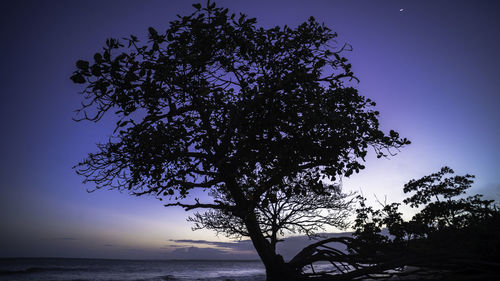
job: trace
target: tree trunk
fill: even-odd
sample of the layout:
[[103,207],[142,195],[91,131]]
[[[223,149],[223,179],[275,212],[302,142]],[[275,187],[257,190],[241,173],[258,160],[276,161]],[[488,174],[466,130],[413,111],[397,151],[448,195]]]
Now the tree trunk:
[[[245,212],[245,214],[242,218],[247,229],[248,233],[257,252],[266,269],[266,281],[279,281],[283,280],[292,281],[298,280],[298,276],[295,271],[290,268],[287,263],[285,263],[281,255],[277,255],[270,243],[264,236],[261,229],[254,211],[250,210]],[[225,183],[227,183],[228,189],[235,201],[236,205],[243,206],[247,204],[246,199],[242,192],[236,188],[237,184],[232,177],[226,177]]]
[[285,263],[281,255],[277,255],[273,249],[269,241],[264,236],[262,233],[254,212],[250,212],[245,218],[245,223],[247,230],[255,248],[265,267],[266,271],[266,280],[271,281],[288,280],[292,281],[298,279],[296,272]]

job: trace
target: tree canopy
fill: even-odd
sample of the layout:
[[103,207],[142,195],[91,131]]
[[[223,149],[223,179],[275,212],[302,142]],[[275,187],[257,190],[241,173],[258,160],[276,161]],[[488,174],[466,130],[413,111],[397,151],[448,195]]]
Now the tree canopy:
[[[78,111],[76,120],[100,121],[106,113],[119,118],[109,141],[98,145],[98,149],[75,167],[77,172],[97,189],[104,188],[127,190],[136,195],[150,195],[171,200],[167,205],[176,205],[187,209],[206,208],[220,212],[239,221],[243,232],[251,238],[272,279],[278,276],[283,263],[272,248],[263,228],[263,210],[281,200],[307,200],[313,196],[331,196],[338,193],[333,184],[339,177],[348,176],[364,168],[363,161],[371,148],[380,157],[388,155],[410,142],[392,130],[387,134],[380,130],[375,102],[359,94],[355,87],[357,79],[352,72],[352,66],[344,56],[349,45],[335,46],[336,33],[312,18],[297,27],[279,26],[267,29],[257,26],[256,19],[230,13],[225,9],[208,2],[206,6],[194,4],[194,13],[174,19],[164,33],[149,27],[147,43],[142,43],[136,36],[120,39],[108,39],[104,48],[94,55],[93,61],[79,60],[76,64],[77,69],[71,78],[76,83],[84,85],[82,106]],[[206,202],[196,198],[186,201],[195,190],[207,190],[216,197]],[[199,220],[200,224],[217,229],[213,223]]]

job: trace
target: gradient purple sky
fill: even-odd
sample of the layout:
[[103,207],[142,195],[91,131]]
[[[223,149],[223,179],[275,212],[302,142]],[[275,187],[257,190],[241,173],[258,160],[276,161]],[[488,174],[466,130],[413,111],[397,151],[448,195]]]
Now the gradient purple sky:
[[[193,231],[185,220],[188,215],[181,208],[163,208],[161,202],[151,198],[138,198],[112,191],[101,191],[89,194],[71,167],[95,149],[95,144],[109,136],[113,124],[104,122],[98,124],[73,122],[71,118],[81,99],[78,86],[73,85],[69,79],[77,59],[88,59],[103,46],[106,38],[145,34],[149,25],[164,31],[176,14],[191,13],[191,1],[10,1],[1,5],[0,125],[0,257],[37,256],[129,258],[167,258],[254,257],[247,242],[227,244],[228,240],[208,231]],[[358,86],[361,93],[377,102],[383,128],[396,130],[414,142],[392,159],[369,159],[364,172],[344,180],[344,189],[360,191],[373,199],[373,194],[391,201],[400,201],[403,197],[402,186],[405,182],[437,170],[444,165],[449,165],[459,173],[472,173],[478,177],[471,193],[483,193],[491,198],[500,199],[500,109],[500,26],[498,1],[424,1],[397,0],[336,1],[332,0],[226,1],[216,3],[258,19],[258,24],[267,27],[282,25],[296,26],[312,15],[339,33],[339,43],[350,43],[354,50],[348,55],[361,82]]]

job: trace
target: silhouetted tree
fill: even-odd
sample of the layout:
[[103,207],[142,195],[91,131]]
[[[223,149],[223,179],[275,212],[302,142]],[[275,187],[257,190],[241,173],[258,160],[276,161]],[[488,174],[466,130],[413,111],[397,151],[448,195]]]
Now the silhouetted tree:
[[[300,233],[312,238],[318,236],[316,231],[325,230],[325,226],[332,226],[341,229],[346,228],[348,224],[347,220],[351,213],[353,200],[349,198],[350,194],[342,193],[340,186],[336,184],[323,185],[321,194],[315,192],[303,184],[309,184],[300,176],[291,182],[287,181],[283,184],[293,187],[296,192],[286,188],[271,188],[262,195],[261,203],[254,210],[262,233],[269,241],[273,251],[276,251],[276,244],[287,234]],[[229,237],[238,239],[249,236],[243,220],[229,212],[220,210],[210,210],[203,213],[197,213],[188,219],[196,224],[193,229],[210,229]],[[213,197],[217,200],[224,201],[224,195],[214,190]],[[287,189],[287,193],[283,192],[282,189]]]
[[[121,40],[109,39],[101,52],[95,54],[93,62],[78,60],[77,69],[71,78],[76,83],[84,84],[82,108],[77,113],[77,120],[99,121],[108,112],[119,118],[111,138],[76,166],[77,173],[85,177],[85,182],[94,184],[96,189],[105,188],[128,190],[137,196],[147,194],[167,198],[187,210],[205,208],[224,213],[228,219],[238,220],[244,234],[249,236],[265,266],[269,281],[296,277],[276,252],[262,223],[265,210],[272,202],[268,198],[274,195],[289,200],[322,194],[333,194],[323,180],[335,181],[336,177],[347,176],[364,168],[362,161],[371,147],[379,158],[408,143],[392,130],[388,135],[379,130],[378,112],[373,109],[374,102],[360,95],[350,81],[356,80],[347,59],[341,56],[346,47],[332,48],[336,34],[312,18],[295,28],[285,26],[266,29],[257,27],[255,19],[229,14],[227,10],[209,3],[204,7],[194,4],[195,12],[171,22],[165,33],[149,27],[148,42],[142,45],[135,36]],[[216,197],[206,203],[198,198],[186,202],[195,190],[210,190]],[[299,177],[303,178],[299,189],[288,184]],[[287,194],[304,195],[287,199]]]

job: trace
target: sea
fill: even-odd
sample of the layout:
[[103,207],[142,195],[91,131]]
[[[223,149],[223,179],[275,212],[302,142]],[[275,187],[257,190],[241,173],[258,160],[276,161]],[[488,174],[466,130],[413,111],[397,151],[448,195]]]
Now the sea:
[[78,259],[56,258],[21,258],[17,259],[0,259],[0,281],[84,281],[154,281],[177,280],[181,281],[194,280],[219,281],[265,281],[265,270],[263,264],[259,261],[218,261],[196,260],[122,260],[100,259]]

